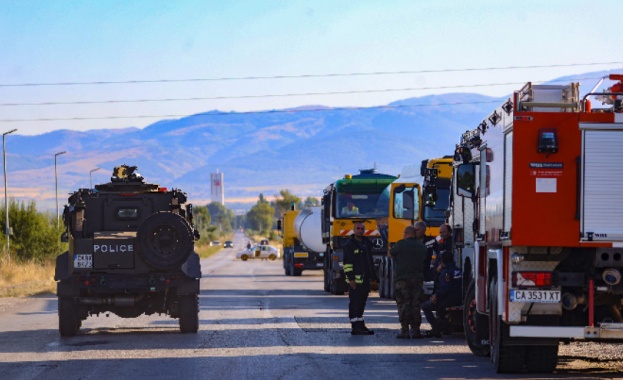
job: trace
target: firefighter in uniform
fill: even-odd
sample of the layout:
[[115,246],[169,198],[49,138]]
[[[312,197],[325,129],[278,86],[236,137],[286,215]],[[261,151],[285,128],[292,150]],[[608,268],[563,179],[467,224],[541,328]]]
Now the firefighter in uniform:
[[[441,337],[442,330],[444,330],[445,316],[445,311],[447,307],[453,306],[461,304],[461,282],[462,278],[461,273],[456,266],[452,250],[442,252],[441,259],[441,270],[437,287],[431,298],[422,305],[422,309],[425,315],[427,320],[431,325],[432,329],[424,335],[428,337]],[[433,312],[438,313],[436,318]]]
[[388,252],[388,256],[395,259],[395,274],[394,278],[395,288],[395,294],[401,327],[400,333],[396,337],[400,339],[407,339],[411,338],[416,339],[423,337],[420,331],[421,317],[420,303],[423,295],[424,261],[426,257],[426,248],[416,237],[415,226],[407,226],[404,231],[404,238],[396,243]]
[[354,233],[344,248],[344,254],[343,267],[346,280],[349,285],[349,316],[352,328],[351,335],[371,335],[375,333],[365,326],[363,315],[370,290],[370,281],[377,279],[374,269],[374,265],[372,259],[372,244],[364,235],[365,227],[363,222],[356,222],[354,226]]

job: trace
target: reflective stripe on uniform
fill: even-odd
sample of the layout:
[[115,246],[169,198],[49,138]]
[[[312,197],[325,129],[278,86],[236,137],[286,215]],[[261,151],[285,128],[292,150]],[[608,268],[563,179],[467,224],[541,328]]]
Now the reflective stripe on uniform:
[[[356,274],[354,279],[357,285],[358,284],[362,284],[363,282],[363,275],[360,275]],[[346,277],[345,279],[346,283],[349,283],[351,281]]]

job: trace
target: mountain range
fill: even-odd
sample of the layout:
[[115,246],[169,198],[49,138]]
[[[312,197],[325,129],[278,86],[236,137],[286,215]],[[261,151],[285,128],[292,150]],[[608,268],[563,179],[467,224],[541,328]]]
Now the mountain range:
[[[68,153],[57,157],[57,169],[59,204],[64,205],[69,192],[90,186],[90,177],[96,183],[108,182],[113,168],[122,164],[135,165],[148,182],[184,190],[195,205],[204,205],[210,202],[210,173],[223,172],[226,206],[235,210],[249,209],[262,193],[270,200],[283,188],[303,198],[310,196],[319,197],[326,186],[347,173],[356,174],[358,170],[376,167],[379,172],[397,175],[403,166],[420,163],[422,159],[452,154],[462,132],[473,128],[507,97],[496,98],[470,93],[452,93],[411,98],[376,107],[358,108],[337,108],[314,106],[249,113],[223,112],[214,110],[174,120],[163,120],[142,128],[79,131],[59,130],[35,136],[12,135],[7,146],[8,195],[19,200],[31,199],[36,201],[38,210],[55,210],[54,155],[62,150]],[[595,78],[582,81],[584,91],[590,90],[598,78],[610,72],[595,72],[555,79],[566,83],[579,78]]]

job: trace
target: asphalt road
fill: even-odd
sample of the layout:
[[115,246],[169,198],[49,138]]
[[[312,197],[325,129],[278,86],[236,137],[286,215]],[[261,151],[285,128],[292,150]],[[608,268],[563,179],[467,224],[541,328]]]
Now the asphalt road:
[[447,378],[457,379],[494,378],[619,378],[623,376],[620,345],[589,344],[562,346],[560,364],[555,374],[499,376],[492,369],[487,358],[476,357],[471,354],[460,333],[433,340],[399,340],[394,337],[399,327],[395,303],[372,294],[365,315],[368,326],[376,331],[375,336],[351,336],[347,315],[347,296],[331,296],[322,290],[322,272],[306,272],[300,277],[284,276],[281,261],[235,261],[235,253],[247,243],[240,234],[235,240],[236,248],[223,250],[211,258],[202,262],[203,274],[200,302],[200,331],[196,334],[180,334],[177,321],[164,316],[146,316],[130,319],[102,315],[87,319],[76,338],[60,338],[57,328],[56,299],[53,295],[21,299],[0,299],[0,376],[4,379],[181,379],[424,379]]

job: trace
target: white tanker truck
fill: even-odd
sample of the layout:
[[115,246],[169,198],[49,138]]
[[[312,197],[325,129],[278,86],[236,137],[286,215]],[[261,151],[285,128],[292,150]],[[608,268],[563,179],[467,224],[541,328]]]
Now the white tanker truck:
[[278,229],[283,239],[283,264],[285,275],[301,276],[303,270],[323,270],[324,252],[326,248],[322,241],[321,220],[321,206],[311,206],[300,210],[294,210],[293,208],[285,213],[282,219],[278,221]]

